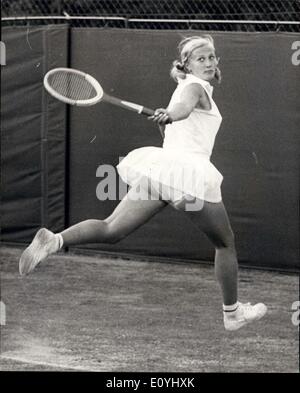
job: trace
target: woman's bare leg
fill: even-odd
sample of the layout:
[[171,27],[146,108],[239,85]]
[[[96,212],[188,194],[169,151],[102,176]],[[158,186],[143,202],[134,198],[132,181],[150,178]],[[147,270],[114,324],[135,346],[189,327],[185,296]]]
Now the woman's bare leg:
[[234,236],[227,214],[226,210],[222,202],[218,203],[214,203],[204,202],[202,209],[197,211],[190,211],[185,208],[186,204],[185,200],[175,204],[174,208],[185,210],[187,215],[195,225],[205,233],[214,245],[216,250],[215,257],[215,271],[217,279],[220,285],[223,297],[223,317],[225,329],[232,331],[237,330],[249,323],[260,320],[267,312],[266,304],[260,303],[253,305],[249,303],[245,304],[238,302],[238,265],[235,247]]
[[98,242],[103,243],[115,243],[128,235],[147,221],[168,204],[164,201],[156,199],[151,199],[150,195],[147,190],[143,190],[142,199],[136,200],[137,193],[135,189],[131,189],[109,217],[104,220],[100,220],[92,219],[83,221],[65,230],[59,234],[55,234],[45,228],[40,229],[29,246],[25,249],[20,258],[19,265],[20,274],[23,275],[30,273],[38,264],[52,254],[57,252],[63,245],[67,246],[79,244],[94,243]]
[[[223,297],[224,305],[231,305],[237,303],[238,289],[238,264],[235,247],[234,236],[225,207],[224,206],[223,202],[215,203],[204,202],[203,208],[198,211],[186,211],[186,214],[197,227],[204,232],[211,241],[215,247],[215,271],[216,277],[220,285]],[[176,209],[185,210],[185,200],[176,205]]]
[[72,226],[61,233],[63,240],[63,245],[68,246],[77,244],[96,243],[114,243],[122,239],[139,227],[145,223],[152,217],[167,205],[167,203],[161,200],[151,200],[151,196],[146,191],[142,200],[135,200],[136,193],[134,189],[130,189],[127,195],[123,198],[109,217],[103,220],[92,219],[86,220]]

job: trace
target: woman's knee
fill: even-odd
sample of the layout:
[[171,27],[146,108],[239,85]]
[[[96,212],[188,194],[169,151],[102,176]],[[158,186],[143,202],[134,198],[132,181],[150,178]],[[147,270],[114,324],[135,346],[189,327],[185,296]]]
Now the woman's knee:
[[224,248],[228,249],[235,250],[235,239],[234,234],[231,228],[227,228],[229,229],[225,231],[223,229],[220,233],[220,231],[205,231],[206,234],[217,250],[218,249],[224,249]]
[[88,219],[85,222],[88,229],[93,232],[95,240],[106,243],[115,243],[120,240],[120,235],[116,229],[109,220]]
[[105,238],[106,242],[112,244],[116,243],[122,239],[124,237],[120,231],[112,222],[104,220],[103,222],[105,226]]
[[226,232],[227,233],[222,234],[218,240],[215,245],[217,249],[225,248],[230,250],[235,251],[235,237],[234,233],[230,227]]

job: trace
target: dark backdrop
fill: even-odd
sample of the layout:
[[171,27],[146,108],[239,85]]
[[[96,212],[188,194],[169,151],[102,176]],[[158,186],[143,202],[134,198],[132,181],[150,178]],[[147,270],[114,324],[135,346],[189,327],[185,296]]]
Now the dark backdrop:
[[7,53],[6,66],[1,67],[1,241],[8,242],[29,242],[39,226],[47,226],[56,231],[63,230],[65,223],[65,188],[66,108],[58,102],[49,98],[42,86],[43,76],[49,68],[67,65],[67,44],[68,30],[66,25],[56,27],[18,27],[2,29],[2,40],[5,44]]

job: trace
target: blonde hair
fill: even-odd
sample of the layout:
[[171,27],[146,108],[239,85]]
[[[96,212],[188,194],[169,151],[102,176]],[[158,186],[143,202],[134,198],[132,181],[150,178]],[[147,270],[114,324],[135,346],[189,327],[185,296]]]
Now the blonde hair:
[[[171,77],[178,83],[178,79],[184,79],[189,72],[186,66],[189,59],[192,53],[195,49],[200,47],[210,45],[214,50],[214,41],[210,34],[204,34],[199,36],[193,36],[185,38],[179,43],[178,48],[180,60],[176,60],[172,63],[172,67],[170,73]],[[221,73],[220,68],[216,67],[215,77],[220,84],[221,81]]]

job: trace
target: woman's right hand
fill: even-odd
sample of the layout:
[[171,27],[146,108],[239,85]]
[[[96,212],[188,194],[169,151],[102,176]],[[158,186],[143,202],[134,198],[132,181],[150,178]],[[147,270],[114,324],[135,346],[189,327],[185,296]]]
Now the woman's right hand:
[[167,124],[173,123],[172,122],[172,120],[166,109],[162,108],[157,108],[159,109],[156,109],[153,115],[147,118],[157,123],[158,123],[159,126],[164,126]]

